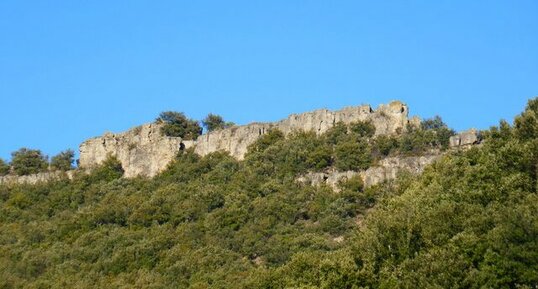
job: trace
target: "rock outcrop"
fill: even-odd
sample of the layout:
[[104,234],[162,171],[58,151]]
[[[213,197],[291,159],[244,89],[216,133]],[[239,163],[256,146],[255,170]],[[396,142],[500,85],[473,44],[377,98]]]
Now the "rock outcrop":
[[180,149],[188,148],[194,146],[196,153],[203,156],[216,151],[226,151],[238,159],[243,159],[249,145],[271,129],[278,129],[286,135],[294,131],[313,131],[321,135],[339,122],[347,123],[370,120],[376,128],[376,135],[394,134],[403,132],[408,124],[415,125],[421,121],[417,118],[408,119],[408,107],[397,100],[387,105],[380,105],[378,109],[374,110],[368,105],[353,107],[348,107],[338,111],[320,110],[299,114],[292,114],[286,119],[273,123],[254,123],[242,126],[237,126],[212,132],[202,135],[195,141],[184,141],[180,138],[163,136],[160,132],[160,124],[148,124],[134,128],[124,133],[114,134],[108,133],[101,137],[94,138],[86,141],[80,145],[80,155],[79,166],[84,169],[88,169],[100,164],[109,156],[116,156],[121,163],[125,171],[125,177],[147,176],[151,177],[164,170]]
[[[398,101],[394,101],[389,104],[381,105],[375,110],[369,105],[350,107],[335,111],[325,109],[299,114],[292,114],[288,118],[272,123],[253,123],[241,126],[235,126],[201,135],[196,140],[185,141],[180,138],[164,136],[161,132],[161,124],[152,123],[139,126],[122,133],[106,133],[102,136],[87,140],[80,145],[79,169],[87,171],[102,163],[111,155],[120,161],[125,172],[124,176],[128,178],[139,176],[153,177],[166,168],[180,150],[194,147],[195,153],[203,156],[216,151],[226,151],[239,160],[243,159],[249,146],[271,129],[277,129],[287,135],[295,131],[312,131],[319,135],[327,131],[340,121],[346,124],[359,121],[370,121],[376,128],[375,135],[388,135],[403,133],[408,126],[419,127],[421,121],[419,117],[408,118],[408,106]],[[374,167],[362,172],[338,172],[314,173],[303,176],[299,180],[315,184],[326,183],[335,188],[340,180],[359,174],[367,187],[396,177],[397,173],[403,169],[418,173],[439,155],[431,155],[422,157],[387,158]],[[28,176],[10,176],[0,177],[0,183],[27,183],[31,184],[61,178],[63,174],[52,172]],[[455,148],[464,148],[480,143],[478,132],[473,129],[459,134],[450,138],[450,147]],[[67,176],[73,176],[71,171]]]
[[360,176],[364,183],[365,188],[390,180],[395,179],[400,172],[407,171],[414,174],[418,174],[422,172],[426,166],[432,163],[440,157],[440,155],[426,155],[428,156],[406,157],[391,157],[383,159],[376,165],[364,171],[347,171],[343,172],[337,171],[333,171],[317,173],[310,173],[302,176],[297,179],[299,182],[312,185],[318,185],[325,184],[329,186],[335,191],[339,191],[339,183],[355,176]]
[[476,129],[469,129],[469,130],[459,133],[451,137],[450,138],[449,143],[451,148],[467,148],[480,142],[480,140],[478,132]]
[[120,161],[125,172],[124,176],[128,178],[139,176],[144,176],[151,177],[164,170],[181,149],[192,147],[194,141],[184,141],[180,138],[163,136],[160,131],[161,125],[153,123],[136,127],[126,132],[117,134],[107,133],[103,136],[90,139],[84,142],[80,146],[80,152],[79,167],[85,169],[90,169],[95,166],[100,164],[110,156],[116,157]]
[[376,128],[376,135],[384,135],[400,133],[404,131],[408,124],[415,125],[421,123],[419,118],[408,119],[408,110],[407,106],[397,100],[387,105],[380,105],[377,110],[373,110],[370,105],[366,105],[355,107],[347,107],[338,111],[330,111],[325,109],[299,114],[292,114],[288,118],[275,123],[254,123],[244,126],[238,126],[227,129],[211,132],[201,136],[197,139],[195,152],[203,156],[212,152],[223,150],[228,152],[233,156],[239,159],[243,159],[249,145],[256,141],[259,137],[272,129],[277,129],[281,131],[286,135],[294,131],[313,131],[321,135],[340,121],[347,124],[359,121],[371,121]]
[[35,174],[22,176],[14,175],[0,176],[0,184],[29,184],[34,185],[34,184],[46,182],[54,180],[58,180],[64,178],[72,179],[74,171],[61,172],[60,170],[55,172],[46,172]]

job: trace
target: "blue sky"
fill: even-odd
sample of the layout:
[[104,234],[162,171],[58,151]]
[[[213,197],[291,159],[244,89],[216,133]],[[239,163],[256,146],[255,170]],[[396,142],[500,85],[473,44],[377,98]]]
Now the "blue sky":
[[428,117],[438,114],[452,127],[459,130],[471,127],[486,128],[497,123],[502,118],[510,120],[522,110],[527,100],[538,93],[538,1],[279,1],[119,1],[1,0],[0,5],[0,158],[9,159],[11,152],[21,147],[38,148],[50,156],[66,148],[78,149],[79,142],[107,131],[119,132],[139,124],[152,121],[162,110],[177,110],[199,120],[209,112],[221,114],[228,120],[243,124],[253,121],[269,121],[281,119],[291,113],[323,108],[337,109],[346,106],[369,103],[374,106],[395,99],[407,102],[413,114]]

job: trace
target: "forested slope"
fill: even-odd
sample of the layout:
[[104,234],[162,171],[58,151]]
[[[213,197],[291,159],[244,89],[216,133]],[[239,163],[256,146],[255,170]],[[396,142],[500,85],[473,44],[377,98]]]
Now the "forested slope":
[[330,169],[365,169],[385,156],[417,154],[446,148],[451,131],[438,120],[423,123],[423,127],[395,138],[374,138],[368,124],[338,126],[321,136],[308,133],[297,133],[286,138],[277,131],[265,135],[252,146],[244,161],[238,161],[224,153],[214,153],[202,158],[189,151],[179,155],[166,171],[154,178],[123,179],[121,166],[112,158],[89,175],[81,173],[73,179],[32,186],[0,186],[0,288],[416,288],[536,288],[538,284],[538,98],[531,101],[512,126],[505,122],[482,133],[483,144],[468,150],[449,152],[420,176],[402,174],[398,180],[365,189],[357,177],[342,183],[338,194],[326,186],[314,187],[298,183],[296,177],[302,173]]

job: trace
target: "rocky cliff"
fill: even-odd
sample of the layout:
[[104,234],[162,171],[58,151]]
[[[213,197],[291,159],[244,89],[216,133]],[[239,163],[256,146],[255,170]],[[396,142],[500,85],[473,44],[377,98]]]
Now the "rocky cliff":
[[262,135],[271,129],[277,129],[281,131],[286,135],[294,131],[313,131],[321,135],[340,121],[347,124],[358,121],[371,121],[376,128],[376,135],[386,135],[402,132],[406,129],[407,124],[416,125],[420,125],[420,119],[416,118],[408,119],[408,107],[399,101],[394,101],[387,105],[380,105],[378,109],[374,110],[368,105],[353,107],[349,107],[336,111],[332,111],[325,109],[299,114],[292,114],[286,119],[273,123],[254,123],[244,126],[240,126],[212,132],[201,136],[197,139],[195,152],[201,155],[205,155],[215,151],[222,150],[226,151],[238,159],[242,159],[247,151],[248,146],[254,142]]
[[120,161],[125,172],[124,176],[128,178],[139,176],[154,176],[166,167],[182,148],[187,148],[193,145],[193,141],[184,141],[180,138],[163,136],[160,131],[160,125],[152,123],[136,127],[126,132],[117,134],[107,133],[103,136],[90,139],[84,142],[80,146],[80,152],[79,167],[83,169],[90,169],[106,160],[108,156],[114,156]]
[[80,157],[79,166],[84,169],[90,168],[103,162],[109,155],[117,157],[125,171],[125,177],[146,176],[152,177],[163,170],[180,150],[184,148],[195,147],[195,152],[202,156],[220,150],[226,151],[238,159],[243,159],[249,145],[271,129],[277,129],[286,134],[296,131],[313,131],[318,134],[322,134],[339,122],[347,123],[370,120],[376,128],[376,135],[396,134],[404,131],[408,124],[418,125],[421,121],[417,118],[408,119],[408,107],[397,100],[386,105],[380,105],[378,109],[374,110],[368,105],[349,107],[336,111],[330,111],[325,109],[299,114],[293,114],[283,120],[273,123],[254,123],[242,126],[237,126],[212,132],[202,135],[195,141],[184,141],[180,138],[162,136],[159,124],[147,124],[119,134],[108,133],[101,137],[94,138],[86,141],[80,145]]
[[433,155],[411,157],[390,157],[382,160],[376,165],[371,167],[364,171],[347,171],[343,172],[337,171],[333,171],[317,173],[310,173],[300,177],[296,180],[302,183],[313,185],[318,185],[325,184],[337,191],[339,190],[338,186],[340,182],[355,176],[360,176],[364,183],[365,188],[390,180],[395,179],[400,172],[405,171],[415,174],[421,173],[427,165],[431,164],[442,155],[436,154]]
[[[375,135],[384,135],[397,134],[405,131],[408,126],[420,126],[420,121],[419,117],[408,118],[409,111],[406,105],[398,101],[394,101],[389,104],[381,105],[375,110],[369,105],[349,107],[336,111],[332,111],[325,109],[299,114],[292,114],[288,118],[272,123],[256,123],[219,130],[202,135],[195,141],[186,141],[176,137],[168,137],[161,134],[161,125],[154,123],[139,126],[122,133],[106,133],[102,136],[93,138],[83,142],[80,146],[79,168],[83,170],[91,169],[100,164],[110,156],[116,157],[121,163],[125,171],[124,176],[128,178],[139,176],[153,177],[166,168],[180,150],[194,147],[195,152],[202,156],[217,151],[226,151],[238,159],[243,159],[248,147],[260,137],[272,129],[278,129],[286,135],[295,131],[313,131],[317,134],[322,134],[339,122],[347,124],[358,121],[371,121],[376,129]],[[434,160],[435,156],[428,156],[417,158],[389,158],[381,161],[379,165],[371,168],[364,172],[334,172],[320,173],[303,176],[304,180],[317,184],[322,180],[332,186],[336,186],[337,182],[342,178],[360,174],[367,186],[375,184],[395,177],[397,172],[403,169],[419,172],[428,164]],[[480,139],[477,130],[470,130],[458,134],[450,138],[450,147],[455,148],[466,148],[479,143]],[[45,173],[36,175],[20,177],[14,176],[0,177],[0,183],[35,183],[57,178],[58,173]]]

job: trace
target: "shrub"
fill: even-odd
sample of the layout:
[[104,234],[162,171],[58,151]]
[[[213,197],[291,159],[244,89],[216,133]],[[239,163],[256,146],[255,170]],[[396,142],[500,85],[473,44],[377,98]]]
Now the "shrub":
[[420,125],[423,130],[436,130],[442,128],[446,128],[447,126],[442,120],[440,116],[435,116],[435,117],[423,120]]
[[347,125],[342,122],[338,122],[331,128],[326,132],[323,135],[328,143],[333,145],[339,142],[341,139],[346,137],[348,130],[348,129]]
[[538,97],[528,101],[525,111],[515,119],[515,132],[517,136],[521,139],[525,140],[538,138]]
[[225,122],[221,116],[219,115],[214,114],[210,113],[206,117],[202,122],[203,126],[210,132],[216,130],[222,129],[230,127],[234,125],[234,123],[230,122]]
[[14,172],[18,175],[26,175],[39,173],[47,170],[48,165],[46,156],[44,156],[40,150],[36,150],[24,148],[22,148],[17,151],[12,153],[12,158],[11,165]]
[[360,121],[352,123],[349,126],[351,131],[361,137],[369,137],[367,138],[374,136],[376,129],[374,125],[373,125],[371,121]]
[[427,137],[426,142],[430,142],[427,145],[435,147],[435,146],[440,147],[444,149],[448,148],[449,142],[449,138],[454,135],[455,135],[455,131],[449,128],[443,121],[440,116],[436,116],[430,119],[426,119],[421,122],[421,127],[423,131],[434,132],[424,135]]
[[51,168],[56,169],[54,170],[67,171],[73,169],[74,157],[74,151],[70,149],[69,149],[59,153],[59,154],[51,158]]
[[263,135],[252,144],[248,147],[249,154],[251,152],[259,152],[263,151],[273,144],[280,140],[282,140],[285,138],[283,133],[279,130],[275,129],[270,129],[267,133]]
[[378,158],[387,156],[398,148],[398,138],[382,135],[380,136],[379,136],[374,140],[374,144],[372,150],[373,156]]
[[186,140],[190,140],[195,139],[202,133],[202,129],[199,124],[197,120],[187,119],[184,113],[171,111],[165,111],[167,112],[162,112],[156,120],[157,123],[162,123],[164,124],[161,129],[161,131],[164,135],[172,137],[180,137]]
[[115,157],[109,155],[105,161],[98,167],[92,171],[91,178],[95,181],[103,180],[106,181],[110,181],[122,177],[124,172],[120,161]]
[[8,163],[7,163],[2,159],[0,159],[0,176],[3,176],[9,174],[10,170],[10,167]]
[[371,165],[372,159],[369,146],[367,142],[362,139],[356,140],[349,138],[348,140],[338,143],[335,147],[335,161],[334,166],[339,170],[345,171],[350,170],[362,170],[366,169]]

